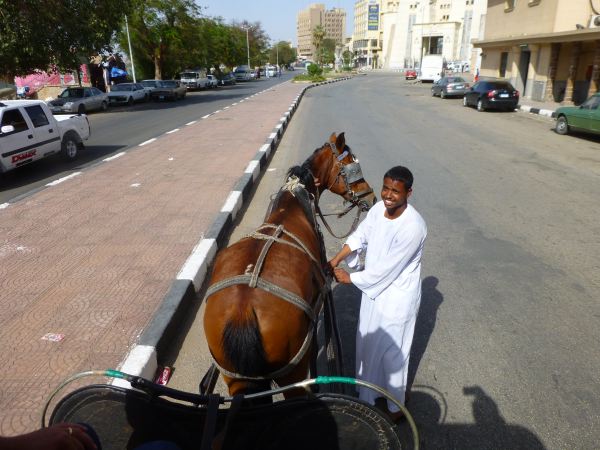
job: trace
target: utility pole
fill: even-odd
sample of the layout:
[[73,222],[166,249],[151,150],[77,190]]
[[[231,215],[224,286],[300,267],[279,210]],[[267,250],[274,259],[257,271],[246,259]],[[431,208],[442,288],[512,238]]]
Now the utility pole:
[[246,32],[247,51],[247,64],[250,69],[250,62],[249,43],[249,27],[246,26],[245,28]]
[[134,62],[131,44],[129,31],[128,24],[128,20],[126,15],[125,14],[126,32],[128,41],[129,51],[129,56],[131,60],[132,70],[133,82],[136,83],[136,78],[135,71]]

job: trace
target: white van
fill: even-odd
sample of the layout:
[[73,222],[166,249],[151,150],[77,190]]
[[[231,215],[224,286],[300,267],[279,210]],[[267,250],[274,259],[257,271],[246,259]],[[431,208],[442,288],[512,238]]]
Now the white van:
[[192,90],[205,89],[208,87],[209,81],[206,70],[188,70],[180,73],[180,80],[181,84],[187,88],[187,90]]
[[422,81],[436,82],[442,77],[444,76],[444,72],[446,68],[446,63],[445,59],[442,55],[436,54],[432,54],[428,55],[425,55],[422,60],[418,79]]
[[233,72],[236,81],[249,81],[253,79],[253,75],[252,77],[253,72],[252,71],[248,65],[243,65],[236,67],[234,71]]
[[276,77],[278,73],[278,70],[276,66],[271,65],[267,65],[265,69],[266,75],[268,77]]

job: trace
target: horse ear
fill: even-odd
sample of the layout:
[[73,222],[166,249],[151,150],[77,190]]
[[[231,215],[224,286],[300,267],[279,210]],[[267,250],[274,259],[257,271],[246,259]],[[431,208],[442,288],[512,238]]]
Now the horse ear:
[[330,137],[329,140],[330,143],[336,143],[337,137],[336,138],[336,134],[337,133],[333,132]]
[[342,151],[345,149],[345,132],[341,132],[337,137],[336,143],[336,147]]

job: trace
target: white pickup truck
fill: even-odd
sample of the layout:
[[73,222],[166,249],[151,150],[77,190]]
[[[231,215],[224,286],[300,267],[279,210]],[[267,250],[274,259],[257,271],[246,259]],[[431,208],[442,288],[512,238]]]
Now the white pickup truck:
[[85,140],[90,137],[90,128],[87,116],[83,115],[74,115],[54,116],[45,102],[34,100],[5,100],[0,102],[0,173],[9,171],[23,165],[60,152],[68,160],[75,159]]

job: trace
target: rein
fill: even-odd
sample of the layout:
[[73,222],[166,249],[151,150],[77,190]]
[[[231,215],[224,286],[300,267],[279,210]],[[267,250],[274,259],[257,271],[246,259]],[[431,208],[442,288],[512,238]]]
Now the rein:
[[316,210],[323,224],[329,233],[334,237],[338,239],[342,239],[347,237],[356,230],[362,211],[360,207],[357,209],[357,213],[350,228],[348,232],[340,236],[336,235],[332,230],[325,218],[325,216],[330,216],[335,215],[339,218],[343,217],[355,207],[359,205],[353,204],[341,213],[337,213],[323,214],[317,202]]

